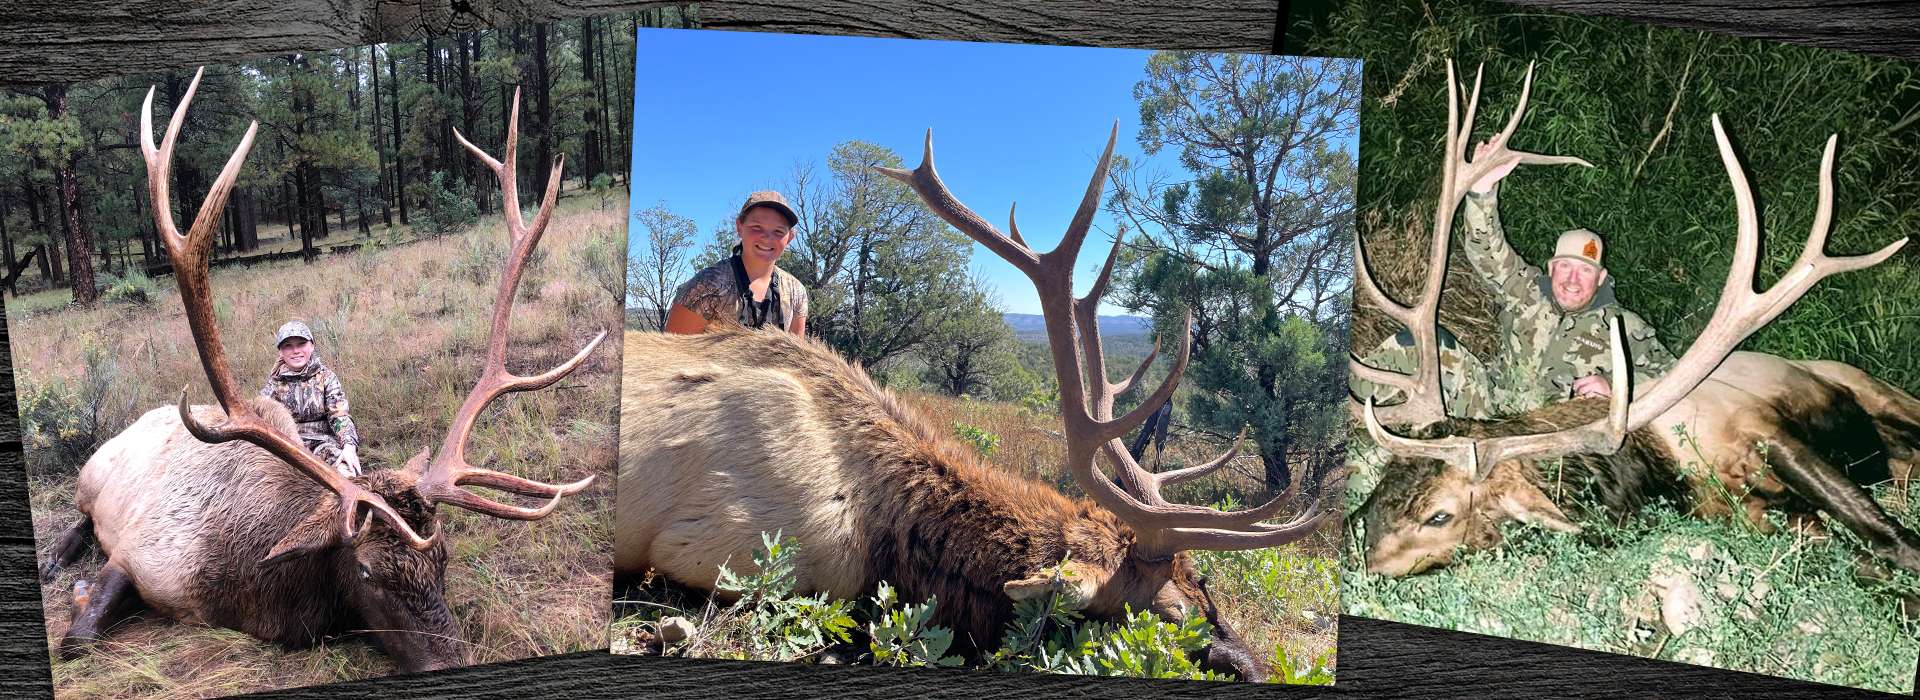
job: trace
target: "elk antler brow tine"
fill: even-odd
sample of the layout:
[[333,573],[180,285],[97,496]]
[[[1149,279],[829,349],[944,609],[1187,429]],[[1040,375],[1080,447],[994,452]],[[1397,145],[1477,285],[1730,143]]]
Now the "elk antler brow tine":
[[393,526],[410,545],[422,549],[432,545],[433,537],[422,538],[378,495],[349,480],[258,416],[239,390],[226,355],[212,304],[209,266],[213,237],[257,131],[257,122],[252,122],[208,191],[187,233],[181,234],[172,218],[169,182],[172,156],[188,109],[205,69],[199,69],[175,108],[161,143],[156,147],[152,137],[152,101],[155,91],[151,86],[142,106],[141,152],[147,168],[149,193],[157,231],[172,266],[189,326],[205,374],[227,419],[210,427],[193,416],[184,386],[177,406],[183,424],[196,439],[211,443],[240,440],[259,446],[339,496],[341,505],[341,532],[349,539],[358,534],[353,526],[362,506]]
[[1243,425],[1226,452],[1203,464],[1158,474],[1158,479],[1162,485],[1173,485],[1193,480],[1209,474],[1227,465],[1240,454],[1240,445],[1246,438],[1250,427]]
[[[428,500],[506,519],[535,520],[551,514],[564,496],[579,492],[594,481],[593,474],[569,484],[550,484],[473,466],[466,458],[467,441],[486,406],[503,394],[537,390],[551,385],[576,370],[608,335],[604,328],[568,360],[540,375],[516,376],[505,365],[512,305],[527,260],[542,238],[552,216],[564,170],[564,154],[553,161],[539,208],[530,224],[519,213],[516,173],[519,91],[515,90],[502,157],[497,160],[455,130],[456,138],[495,173],[501,188],[510,243],[494,302],[484,363],[479,378],[456,412],[437,453],[432,455],[421,472],[416,489]],[[497,502],[462,489],[461,485],[478,485],[521,495],[549,497],[548,502],[537,508],[519,507]]]

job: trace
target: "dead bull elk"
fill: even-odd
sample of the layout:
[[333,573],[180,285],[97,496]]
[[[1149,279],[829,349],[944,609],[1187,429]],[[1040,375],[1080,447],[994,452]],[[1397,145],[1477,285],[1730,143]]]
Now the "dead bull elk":
[[[142,109],[142,144],[157,225],[174,271],[201,362],[221,407],[187,405],[185,387],[178,406],[152,410],[100,448],[79,474],[75,500],[83,516],[62,538],[42,572],[48,578],[97,543],[107,558],[61,645],[62,655],[73,657],[101,638],[113,624],[143,606],[182,621],[230,628],[291,647],[309,646],[326,635],[363,628],[371,632],[404,671],[426,670],[464,664],[457,628],[443,596],[447,551],[436,506],[442,503],[505,519],[536,520],[551,514],[563,497],[587,487],[594,477],[556,486],[471,466],[466,460],[466,442],[483,408],[504,393],[540,389],[570,373],[599,345],[605,331],[564,364],[538,376],[514,376],[505,366],[511,303],[525,262],[549,223],[562,167],[556,158],[541,207],[530,225],[519,216],[514,170],[518,97],[507,130],[505,163],[495,160],[461,136],[459,140],[492,168],[501,181],[511,246],[497,290],[483,373],[454,416],[436,455],[424,449],[399,470],[378,470],[346,479],[299,445],[291,416],[281,403],[240,392],[221,342],[209,288],[208,257],[222,211],[253,139],[251,125],[209,192],[184,237],[171,220],[168,180],[174,145],[200,77],[196,72],[158,148],[152,143],[152,90]],[[535,509],[511,506],[469,492],[463,484],[548,499]]]
[[[1286,492],[1255,508],[1231,512],[1165,501],[1160,488],[1203,476],[1230,462],[1237,448],[1206,464],[1156,475],[1131,460],[1120,439],[1172,394],[1189,359],[1184,342],[1167,379],[1133,411],[1114,418],[1115,398],[1139,381],[1158,353],[1151,353],[1129,380],[1109,382],[1094,315],[1113,268],[1112,254],[1085,298],[1072,298],[1072,269],[1097,207],[1113,147],[1112,136],[1060,245],[1044,255],[1031,250],[1011,222],[1009,239],[953,198],[934,171],[930,131],[924,160],[916,170],[882,169],[912,187],[935,213],[1025,273],[1038,289],[1060,391],[1069,473],[1092,500],[1075,499],[990,465],[821,343],[781,333],[723,329],[696,336],[627,333],[624,375],[616,574],[633,575],[652,569],[683,585],[712,590],[719,566],[749,567],[762,533],[782,532],[799,540],[798,589],[852,598],[888,580],[906,600],[937,599],[936,622],[956,629],[956,649],[969,654],[988,648],[1012,617],[1013,601],[1060,592],[1079,602],[1090,617],[1116,619],[1128,605],[1173,620],[1204,613],[1216,632],[1202,665],[1255,680],[1267,675],[1263,654],[1251,652],[1217,614],[1187,549],[1240,550],[1282,545],[1312,533],[1326,515],[1319,501],[1288,523],[1266,523],[1296,499]],[[1102,452],[1116,468],[1121,486],[1105,476],[1094,460]]]
[[[1449,133],[1426,284],[1419,302],[1409,308],[1389,300],[1358,257],[1361,287],[1378,307],[1413,331],[1419,368],[1411,377],[1352,362],[1354,375],[1403,389],[1410,400],[1376,408],[1370,398],[1360,412],[1373,439],[1393,455],[1361,511],[1369,571],[1402,576],[1448,564],[1457,549],[1484,550],[1500,543],[1500,524],[1519,520],[1570,533],[1580,529],[1547,494],[1542,467],[1557,457],[1571,480],[1592,489],[1602,507],[1621,515],[1659,495],[1677,496],[1699,517],[1739,516],[1764,530],[1771,528],[1762,513],[1769,507],[1783,508],[1805,522],[1813,511],[1823,512],[1858,535],[1874,553],[1909,571],[1920,572],[1920,538],[1893,520],[1859,484],[1908,477],[1920,445],[1920,400],[1839,362],[1794,360],[1733,349],[1828,275],[1870,267],[1887,259],[1907,242],[1904,238],[1868,255],[1830,258],[1824,251],[1833,206],[1832,175],[1836,136],[1825,144],[1813,227],[1798,258],[1780,280],[1763,292],[1753,290],[1761,231],[1752,191],[1716,114],[1711,124],[1736,200],[1738,235],[1732,265],[1710,322],[1669,372],[1649,386],[1630,391],[1618,321],[1612,327],[1612,398],[1572,400],[1503,420],[1479,421],[1447,417],[1440,402],[1436,317],[1453,214],[1466,184],[1505,162],[1555,164],[1585,161],[1506,150],[1504,145],[1525,111],[1527,87],[1493,150],[1471,162],[1460,161],[1471,132],[1478,77],[1464,123],[1459,119],[1453,71],[1449,63]],[[1402,424],[1404,435],[1389,431],[1382,422]]]

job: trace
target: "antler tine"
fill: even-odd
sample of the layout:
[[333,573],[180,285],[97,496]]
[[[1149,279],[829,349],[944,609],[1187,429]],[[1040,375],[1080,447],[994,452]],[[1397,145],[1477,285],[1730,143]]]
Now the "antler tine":
[[1030,248],[1022,236],[1018,228],[1016,219],[1017,211],[1017,202],[1010,204],[1008,221],[1009,227],[1009,233],[1013,242],[1022,247]]
[[[911,186],[937,215],[1027,274],[1038,292],[1060,390],[1060,406],[1066,429],[1068,472],[1094,502],[1120,516],[1139,533],[1143,552],[1173,553],[1161,543],[1181,528],[1212,532],[1211,528],[1243,528],[1269,539],[1293,536],[1257,522],[1275,514],[1288,499],[1285,494],[1257,508],[1225,513],[1208,507],[1167,503],[1158,491],[1168,477],[1184,481],[1218,468],[1238,452],[1194,468],[1157,476],[1145,471],[1125,451],[1119,439],[1142,422],[1172,395],[1190,359],[1191,313],[1184,319],[1179,336],[1181,342],[1167,379],[1124,416],[1112,417],[1115,396],[1134,386],[1157,354],[1157,350],[1126,380],[1115,384],[1107,379],[1097,320],[1098,304],[1107,287],[1124,236],[1117,238],[1090,292],[1081,298],[1072,296],[1072,275],[1078,254],[1096,212],[1117,137],[1117,121],[1077,211],[1057,248],[1037,257],[1025,244],[1002,235],[952,196],[933,169],[931,131],[922,163],[912,171],[880,167],[880,171]],[[1104,451],[1126,488],[1101,475],[1096,459]]]
[[340,526],[343,537],[350,540],[359,534],[356,523],[367,509],[392,526],[410,545],[423,550],[438,536],[422,537],[379,496],[348,480],[260,417],[240,392],[224,350],[211,300],[209,257],[219,220],[257,132],[257,122],[251,123],[204,198],[192,224],[184,235],[179,232],[171,214],[170,176],[172,155],[190,104],[205,69],[199,69],[175,108],[161,143],[156,147],[152,134],[152,86],[143,102],[141,121],[141,151],[147,167],[151,202],[157,229],[171,264],[202,367],[226,418],[216,425],[207,425],[194,416],[184,385],[177,406],[184,427],[197,439],[212,444],[242,439],[269,452],[339,496],[342,508]]
[[1206,528],[1175,528],[1167,532],[1161,548],[1167,551],[1193,550],[1237,551],[1281,546],[1301,539],[1315,532],[1332,512],[1316,503],[1307,513],[1284,525],[1259,527],[1246,530]]
[[920,165],[912,170],[887,167],[875,167],[878,171],[910,186],[934,213],[1032,278],[1040,272],[1040,258],[1022,242],[1011,240],[967,207],[956,200],[941,180],[935,170],[932,132],[929,128],[925,135],[923,159]]
[[1164,486],[1184,483],[1207,475],[1225,466],[1239,455],[1241,442],[1245,440],[1249,431],[1248,426],[1243,425],[1227,451],[1210,461],[1197,466],[1161,473],[1156,475],[1160,485]]
[[1403,323],[1413,336],[1417,363],[1415,373],[1408,375],[1365,365],[1356,355],[1350,358],[1350,373],[1365,381],[1400,388],[1408,398],[1399,404],[1376,407],[1370,397],[1363,405],[1356,397],[1351,402],[1375,442],[1397,454],[1442,459],[1480,477],[1478,464],[1489,463],[1485,445],[1476,446],[1471,440],[1459,437],[1422,440],[1393,435],[1382,422],[1431,424],[1446,419],[1440,383],[1438,343],[1438,305],[1445,278],[1450,234],[1458,206],[1471,185],[1493,169],[1510,163],[1592,165],[1578,157],[1545,155],[1512,150],[1506,145],[1524,116],[1530,96],[1534,65],[1529,62],[1520,96],[1502,131],[1488,141],[1489,149],[1467,160],[1484,68],[1478,70],[1463,124],[1458,108],[1459,89],[1451,59],[1447,64],[1449,116],[1439,196],[1432,227],[1426,283],[1419,301],[1409,308],[1389,300],[1367,267],[1364,248],[1356,241],[1356,270],[1362,291],[1385,313]]
[[[1471,134],[1474,127],[1484,74],[1484,62],[1476,68],[1476,75],[1465,116],[1462,122],[1461,131],[1457,139],[1457,143],[1463,145],[1471,142]],[[1457,156],[1457,151],[1449,153]]]
[[1709,325],[1665,375],[1638,397],[1629,399],[1627,367],[1622,331],[1617,317],[1611,321],[1613,390],[1607,417],[1560,433],[1480,439],[1477,448],[1484,463],[1575,453],[1611,454],[1620,448],[1627,432],[1645,427],[1697,388],[1744,339],[1775,318],[1820,280],[1834,273],[1860,269],[1881,263],[1907,243],[1904,237],[1871,254],[1836,258],[1825,255],[1823,249],[1831,219],[1832,168],[1836,138],[1829,139],[1822,159],[1819,198],[1812,227],[1803,250],[1790,271],[1765,292],[1754,292],[1760,234],[1758,213],[1749,184],[1717,114],[1712,119],[1717,145],[1735,195],[1737,234],[1734,258]]
[[503,194],[503,210],[511,239],[517,239],[525,228],[518,202],[517,179],[517,156],[518,114],[520,102],[520,88],[516,87],[512,100],[505,137],[505,147],[503,158],[496,159],[474,144],[456,129],[452,131],[459,142],[494,171],[499,180]]
[[[437,453],[430,458],[425,450],[408,465],[420,473],[417,490],[429,500],[501,518],[531,520],[548,516],[558,505],[561,498],[584,489],[595,480],[593,474],[569,484],[550,484],[473,466],[466,458],[466,444],[481,414],[490,403],[504,394],[536,390],[549,386],[574,371],[607,337],[604,329],[566,361],[545,372],[530,376],[514,375],[505,365],[514,296],[527,262],[550,223],[564,171],[564,155],[554,158],[541,204],[531,224],[524,224],[517,200],[516,172],[518,93],[517,89],[501,159],[496,160],[462,136],[459,141],[496,172],[502,191],[510,244],[499,284],[496,289],[484,364],[479,378],[457,410]],[[462,485],[476,485],[524,495],[549,497],[549,501],[539,508],[523,508],[493,501],[462,489]]]
[[1734,257],[1719,300],[1706,328],[1668,372],[1630,405],[1629,429],[1644,426],[1694,390],[1745,338],[1774,319],[1819,281],[1835,273],[1861,269],[1884,262],[1907,243],[1905,236],[1870,254],[1835,258],[1826,255],[1823,250],[1831,218],[1832,174],[1834,139],[1830,138],[1821,165],[1819,198],[1814,225],[1800,255],[1790,270],[1763,294],[1753,291],[1760,239],[1759,218],[1751,188],[1719,118],[1715,113],[1711,119],[1722,162],[1734,191],[1738,232]]

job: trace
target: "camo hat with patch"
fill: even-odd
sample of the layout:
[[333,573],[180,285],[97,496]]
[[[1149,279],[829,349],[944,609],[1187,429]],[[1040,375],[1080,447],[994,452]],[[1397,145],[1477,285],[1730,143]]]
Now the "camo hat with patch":
[[1602,262],[1604,246],[1597,234],[1587,229],[1575,229],[1562,233],[1555,246],[1554,255],[1550,260],[1570,259],[1586,263],[1600,269],[1604,269]]
[[289,338],[298,337],[312,342],[313,337],[312,330],[301,320],[290,320],[278,328],[275,343],[276,348]]
[[748,212],[756,207],[765,206],[776,210],[787,220],[790,227],[797,225],[798,218],[794,211],[781,194],[774,191],[757,191],[751,193],[741,208],[737,218],[744,219]]

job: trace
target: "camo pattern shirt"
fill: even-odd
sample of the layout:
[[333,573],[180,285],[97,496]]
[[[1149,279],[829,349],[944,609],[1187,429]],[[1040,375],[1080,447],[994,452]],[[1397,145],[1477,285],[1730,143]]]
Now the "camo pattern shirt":
[[349,413],[349,403],[338,376],[315,356],[301,370],[294,370],[277,361],[259,394],[274,399],[287,407],[295,420],[302,443],[328,462],[337,458],[342,446],[358,446],[360,438]]
[[[1441,327],[1439,355],[1441,375],[1442,402],[1448,416],[1484,419],[1492,416],[1493,400],[1488,370],[1482,361],[1466,348],[1458,344],[1450,332]],[[1366,365],[1410,375],[1416,371],[1418,364],[1411,332],[1403,330],[1398,334],[1388,337],[1361,360]],[[1354,398],[1364,402],[1370,395],[1379,406],[1399,403],[1405,393],[1396,387],[1373,384],[1349,374],[1349,391]]]
[[[730,319],[746,325],[743,306],[735,282],[730,258],[722,260],[699,271],[690,279],[677,288],[673,304],[682,306],[706,319],[710,324],[721,319]],[[780,296],[782,330],[796,319],[806,316],[809,308],[807,291],[799,279],[775,265],[773,272],[776,277]]]
[[1571,397],[1574,380],[1589,375],[1609,376],[1611,371],[1609,321],[1619,317],[1624,332],[1634,385],[1643,387],[1670,369],[1676,360],[1655,336],[1655,331],[1641,317],[1617,304],[1611,276],[1604,280],[1585,309],[1565,313],[1552,298],[1549,275],[1522,259],[1507,242],[1497,212],[1496,190],[1483,195],[1467,193],[1462,215],[1466,235],[1460,240],[1468,260],[1485,281],[1493,287],[1502,306],[1498,317],[1502,340],[1499,361],[1494,364],[1495,400],[1522,410]]

